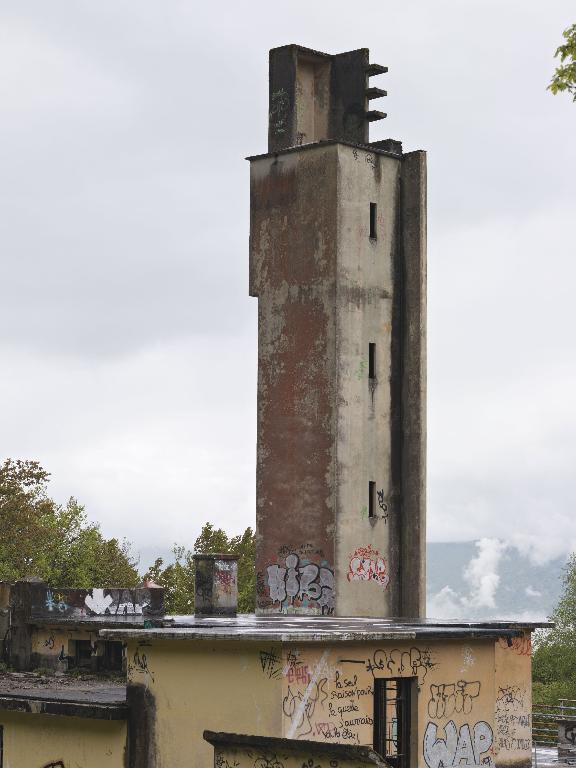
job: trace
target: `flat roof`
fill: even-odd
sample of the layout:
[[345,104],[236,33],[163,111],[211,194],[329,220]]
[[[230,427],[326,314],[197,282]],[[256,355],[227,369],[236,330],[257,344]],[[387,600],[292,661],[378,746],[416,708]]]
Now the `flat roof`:
[[40,678],[32,679],[32,675],[24,674],[20,677],[16,672],[0,678],[0,710],[27,712],[35,714],[44,714],[79,717],[104,720],[123,720],[127,718],[128,710],[126,703],[126,685],[96,681],[75,681],[68,677],[52,679],[48,683]]
[[359,144],[340,139],[323,139],[318,141],[288,147],[254,155],[248,156],[244,159],[251,161],[306,150],[340,144],[346,146],[393,158],[401,161],[404,155],[413,153],[396,153],[378,146],[367,144]]
[[438,638],[449,639],[467,638],[487,639],[501,637],[514,637],[526,630],[552,626],[550,622],[493,621],[477,622],[463,622],[426,619],[407,619],[355,617],[334,617],[291,615],[264,615],[245,614],[234,617],[212,617],[178,616],[166,617],[157,627],[137,630],[113,628],[102,629],[99,634],[105,638],[123,640],[134,638],[145,640],[226,640],[301,642],[341,642],[391,640],[395,641]]
[[27,619],[27,624],[34,626],[44,626],[55,627],[70,626],[84,628],[89,628],[95,630],[106,627],[114,627],[118,626],[132,628],[137,628],[145,626],[145,622],[163,620],[162,616],[154,616],[138,614],[119,615],[111,614],[101,614],[103,615],[85,616],[78,617],[70,616],[37,617],[33,616]]

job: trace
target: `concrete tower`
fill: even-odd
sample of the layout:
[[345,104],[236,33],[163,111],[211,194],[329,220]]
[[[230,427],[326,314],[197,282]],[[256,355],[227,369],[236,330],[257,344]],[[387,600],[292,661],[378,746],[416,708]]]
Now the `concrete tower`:
[[292,45],[270,51],[269,153],[251,158],[250,292],[258,301],[257,612],[392,617],[425,615],[425,473],[426,181],[425,152],[403,154],[400,142],[390,140],[369,144],[368,124],[386,115],[369,109],[370,100],[386,95],[369,80],[387,69],[370,63],[367,48],[332,56]]

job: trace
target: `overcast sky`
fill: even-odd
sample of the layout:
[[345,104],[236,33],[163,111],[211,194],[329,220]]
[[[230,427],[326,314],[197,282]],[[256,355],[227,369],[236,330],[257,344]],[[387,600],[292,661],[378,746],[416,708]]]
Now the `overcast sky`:
[[408,0],[404,3],[368,0],[358,6],[336,0],[199,4],[188,0],[4,0],[0,6],[0,456],[38,459],[52,474],[51,493],[60,501],[76,495],[107,535],[127,536],[146,561],[176,541],[190,547],[203,522],[210,520],[235,533],[254,523],[257,330],[256,300],[248,297],[248,166],[243,157],[266,150],[268,48],[293,42],[332,53],[369,46],[372,60],[391,69],[377,84],[390,91],[384,109],[390,117],[372,128],[371,139],[397,137],[406,148],[429,151],[429,539],[445,541],[497,536],[543,558],[576,549],[576,361],[574,336],[576,103],[546,92],[562,30],[576,21],[573,0]]

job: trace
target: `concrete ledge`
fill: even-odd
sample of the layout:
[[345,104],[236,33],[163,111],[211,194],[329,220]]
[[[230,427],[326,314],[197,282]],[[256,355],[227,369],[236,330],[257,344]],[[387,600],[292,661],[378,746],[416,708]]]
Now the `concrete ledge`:
[[113,721],[126,720],[128,716],[128,708],[125,703],[116,702],[112,703],[104,703],[96,701],[75,701],[62,698],[47,698],[31,695],[23,695],[18,693],[9,695],[5,694],[0,694],[0,711],[13,711],[34,714],[43,714],[84,718]]
[[352,761],[356,764],[363,764],[389,768],[389,764],[376,752],[372,748],[364,746],[354,746],[343,744],[328,744],[321,742],[306,740],[238,734],[222,732],[214,732],[206,730],[203,734],[204,739],[216,748],[253,748],[276,753],[291,753],[295,755],[324,755],[327,759]]

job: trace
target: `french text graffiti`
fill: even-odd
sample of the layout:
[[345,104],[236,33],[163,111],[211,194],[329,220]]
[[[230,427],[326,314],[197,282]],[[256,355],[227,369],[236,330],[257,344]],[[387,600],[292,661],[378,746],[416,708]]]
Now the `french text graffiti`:
[[442,719],[447,717],[451,717],[454,713],[470,714],[472,710],[474,701],[480,695],[481,685],[480,681],[468,682],[461,680],[454,683],[430,684],[430,698],[428,704],[428,714],[431,719]]
[[319,565],[305,561],[300,561],[298,554],[292,553],[285,557],[285,568],[276,564],[267,567],[268,586],[271,602],[279,604],[281,611],[288,611],[288,607],[296,603],[315,612],[319,608],[322,614],[332,614],[334,609],[334,573],[327,565]]
[[64,762],[61,760],[59,760],[55,762],[50,762],[43,766],[43,768],[65,768]]
[[347,575],[348,581],[370,581],[378,584],[385,589],[389,583],[389,577],[385,560],[378,551],[369,546],[357,548],[351,556],[349,564],[349,570]]
[[55,644],[55,640],[54,635],[51,634],[48,638],[45,639],[43,645],[47,648],[51,650],[53,649]]
[[493,742],[493,733],[489,724],[484,721],[479,721],[472,727],[472,732],[469,724],[463,724],[459,730],[451,719],[444,728],[444,738],[438,737],[438,727],[435,723],[429,722],[425,730],[423,747],[424,758],[428,768],[448,768],[452,766],[489,766],[493,768],[494,764],[490,752]]

